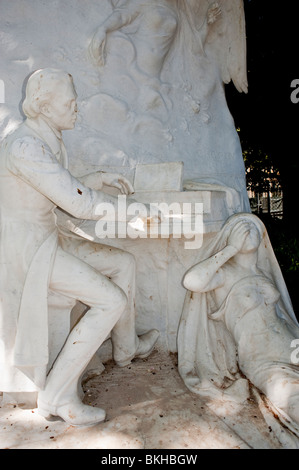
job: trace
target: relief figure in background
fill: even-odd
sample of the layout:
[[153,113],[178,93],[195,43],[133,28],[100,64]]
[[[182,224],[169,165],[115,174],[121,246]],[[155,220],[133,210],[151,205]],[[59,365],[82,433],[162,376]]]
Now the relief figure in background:
[[103,68],[106,61],[106,44],[108,35],[117,32],[119,36],[130,43],[132,54],[129,69],[129,75],[141,85],[139,105],[144,105],[145,100],[147,111],[157,106],[157,101],[162,100],[165,106],[171,108],[170,102],[167,96],[170,84],[161,81],[161,75],[166,57],[175,41],[176,34],[185,36],[186,32],[183,17],[189,22],[189,28],[196,37],[196,50],[192,50],[194,54],[204,54],[204,46],[210,26],[221,16],[221,9],[216,2],[209,6],[200,25],[193,20],[193,14],[198,15],[198,7],[196,12],[192,11],[192,6],[183,1],[179,2],[171,0],[145,0],[141,1],[131,0],[112,0],[113,11],[109,17],[99,26],[93,37],[89,47],[89,51],[96,64]]
[[89,54],[97,70],[99,81],[98,94],[94,94],[84,105],[85,121],[96,130],[103,141],[113,140],[116,151],[121,150],[129,164],[183,161],[185,178],[199,184],[204,183],[226,186],[238,192],[240,201],[236,210],[248,211],[249,207],[244,175],[245,171],[239,139],[226,102],[223,84],[232,81],[239,92],[247,92],[246,40],[243,0],[220,0],[216,2],[208,0],[110,0],[111,14],[103,18],[90,40]]

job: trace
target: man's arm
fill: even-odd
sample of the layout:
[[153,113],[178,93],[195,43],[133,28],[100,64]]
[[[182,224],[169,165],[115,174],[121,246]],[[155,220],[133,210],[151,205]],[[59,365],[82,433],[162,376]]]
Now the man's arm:
[[119,190],[121,194],[129,195],[134,193],[134,189],[132,185],[129,180],[120,174],[114,173],[110,173],[99,171],[93,173],[82,176],[77,179],[86,186],[92,189],[98,190],[102,190],[103,186],[110,186],[115,188]]
[[12,145],[7,161],[8,169],[16,176],[20,178],[53,202],[57,206],[74,216],[81,219],[86,219],[97,220],[96,209],[100,203],[111,203],[117,211],[117,198],[113,196],[89,188],[84,185],[59,163],[45,143],[34,137],[28,137],[16,140]]
[[98,171],[82,176],[76,178],[83,184],[83,185],[95,190],[101,190],[103,187],[102,174],[104,174],[100,171]]

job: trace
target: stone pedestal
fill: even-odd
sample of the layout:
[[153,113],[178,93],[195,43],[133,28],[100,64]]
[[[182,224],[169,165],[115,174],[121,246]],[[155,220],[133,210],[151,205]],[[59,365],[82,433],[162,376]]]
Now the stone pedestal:
[[[136,282],[137,288],[136,297],[137,331],[141,333],[150,328],[158,328],[161,333],[159,344],[163,350],[174,352],[178,351],[176,342],[178,326],[186,291],[182,285],[182,279],[184,274],[196,261],[201,259],[204,255],[205,246],[220,229],[227,218],[233,213],[229,201],[230,189],[210,186],[209,190],[185,191],[136,192],[133,196],[136,201],[146,204],[162,202],[169,208],[175,203],[179,205],[183,212],[183,204],[189,204],[193,210],[196,204],[202,204],[202,230],[197,241],[189,238],[190,233],[185,233],[178,239],[171,226],[169,236],[164,236],[160,234],[155,238],[150,237],[150,233],[145,236],[142,232],[138,238],[113,238],[99,239],[96,235],[96,224],[90,220],[80,224],[80,234],[97,243],[102,243],[117,247],[129,252],[135,256],[137,267]],[[191,227],[195,225],[196,213],[192,213]]]

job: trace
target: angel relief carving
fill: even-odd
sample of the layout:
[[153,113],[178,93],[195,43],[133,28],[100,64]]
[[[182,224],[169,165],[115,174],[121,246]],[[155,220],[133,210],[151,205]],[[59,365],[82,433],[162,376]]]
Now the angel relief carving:
[[[192,77],[191,69],[197,70],[200,64],[194,67],[194,62],[199,61],[201,56],[206,56],[205,47],[206,40],[209,36],[209,44],[215,43],[218,54],[214,55],[220,66],[224,82],[230,81],[232,77],[239,91],[246,91],[247,86],[245,69],[241,70],[238,59],[244,56],[244,40],[240,48],[239,36],[245,35],[243,29],[236,30],[236,24],[240,29],[240,17],[243,12],[240,8],[239,2],[225,2],[225,9],[217,1],[209,5],[207,1],[173,0],[138,1],[134,0],[111,0],[113,10],[110,16],[101,23],[94,35],[89,47],[90,54],[99,67],[103,67],[107,60],[109,64],[114,60],[119,58],[122,49],[127,52],[123,60],[119,62],[122,76],[126,64],[126,73],[139,89],[141,97],[137,104],[146,111],[150,112],[160,106],[170,109],[167,97],[170,86],[175,86],[176,79],[173,73],[179,64],[178,70],[182,82],[180,86],[186,89],[193,89],[196,84],[196,76]],[[172,64],[170,77],[163,69],[168,55]],[[195,112],[199,111],[201,98],[194,95],[193,107]],[[219,39],[221,35],[221,48],[216,44]],[[220,24],[216,29],[211,27],[216,23]],[[229,16],[233,16],[235,21],[231,23]],[[117,46],[113,47],[112,42],[117,42]],[[227,42],[223,41],[223,36],[227,38]],[[166,83],[162,80],[165,74]],[[237,53],[237,60],[233,57]],[[234,50],[232,55],[232,45]]]
[[244,18],[242,1],[231,1],[210,3],[206,0],[199,1],[189,0],[146,0],[142,1],[130,0],[110,0],[113,7],[111,15],[102,22],[93,36],[89,49],[92,57],[99,66],[103,66],[108,58],[110,47],[106,47],[110,36],[117,31],[117,38],[120,33],[123,40],[131,44],[131,68],[129,72],[136,79],[141,79],[141,75],[150,79],[160,79],[165,60],[173,45],[175,56],[179,56],[179,43],[183,42],[186,48],[184,56],[192,56],[193,61],[199,60],[200,55],[206,55],[205,44],[208,38],[209,47],[213,43],[216,54],[212,54],[219,64],[223,80],[226,83],[233,79],[238,91],[247,91],[245,52],[246,48]]
[[[108,140],[113,140],[116,146],[137,163],[169,161],[184,161],[186,177],[197,177],[205,175],[237,190],[244,189],[244,166],[238,138],[225,100],[223,84],[232,81],[240,92],[247,92],[245,20],[242,0],[221,0],[212,2],[207,0],[109,0],[112,12],[101,21],[89,44],[89,55],[99,74],[99,94],[92,97],[83,105],[84,121]],[[219,156],[225,149],[230,159],[229,178],[220,176],[228,173],[228,166],[223,155],[219,163]],[[215,131],[220,125],[223,131],[216,136]],[[209,125],[213,120],[216,125],[210,130]],[[209,164],[205,164],[209,152]],[[236,184],[236,178],[243,180]],[[202,149],[203,155],[198,155]]]

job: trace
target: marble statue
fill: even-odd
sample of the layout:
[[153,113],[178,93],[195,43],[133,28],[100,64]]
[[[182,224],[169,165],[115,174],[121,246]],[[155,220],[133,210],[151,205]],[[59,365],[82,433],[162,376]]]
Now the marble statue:
[[[78,105],[76,132],[64,132],[64,141],[68,150],[69,170],[76,177],[101,171],[123,174],[134,186],[137,169],[148,164],[167,165],[183,163],[182,184],[172,192],[159,183],[159,194],[135,194],[136,200],[146,203],[154,202],[179,203],[204,203],[204,245],[209,237],[216,233],[230,214],[250,210],[245,178],[245,170],[238,133],[226,102],[224,84],[231,80],[240,92],[247,92],[245,19],[242,0],[100,0],[70,0],[48,3],[26,2],[26,18],[22,15],[21,0],[3,3],[3,14],[0,20],[3,40],[0,45],[2,67],[1,78],[5,84],[6,102],[0,109],[0,140],[21,122],[20,105],[24,97],[23,79],[35,70],[50,66],[69,71],[75,79]],[[172,352],[176,352],[176,333],[185,293],[181,283],[182,276],[191,263],[183,242],[170,236],[169,240],[138,240],[114,239],[106,242],[135,255],[138,281],[136,300],[138,313],[136,326],[138,333],[149,330],[155,324],[160,331],[160,343]],[[95,233],[93,221],[86,221],[77,229],[84,230],[91,240]],[[58,315],[57,301],[52,296],[54,313]],[[99,181],[100,177],[90,176],[86,185],[91,186],[94,178]]]
[[[299,328],[285,284],[264,226],[250,211],[240,140],[227,104],[224,85],[232,82],[239,92],[247,93],[246,39],[243,0],[69,0],[54,2],[26,2],[26,18],[20,0],[2,3],[0,52],[2,61],[1,80],[5,86],[5,103],[0,103],[0,393],[9,395],[7,405],[15,403],[10,394],[37,395],[38,412],[45,417],[56,416],[70,425],[91,425],[105,420],[105,410],[83,404],[80,386],[82,376],[92,361],[110,357],[118,367],[127,366],[135,357],[146,358],[157,344],[165,351],[178,354],[179,372],[188,389],[202,397],[203,417],[198,423],[206,431],[204,416],[210,405],[221,406],[227,400],[223,413],[232,409],[239,418],[245,401],[254,389],[283,424],[299,437],[298,390],[299,382],[298,365],[292,361],[292,345],[299,337]],[[132,197],[145,206],[152,203],[202,205],[202,248],[185,250],[183,237],[131,238],[127,236],[103,241],[95,232],[99,217],[98,206],[106,202],[118,211],[117,194]],[[166,173],[173,164],[180,166],[179,177],[169,191]],[[86,311],[72,322],[65,322],[81,303]],[[29,75],[25,98],[20,96],[24,78]],[[247,436],[255,426],[254,422],[242,428]],[[18,106],[21,100],[25,121],[21,122]],[[214,416],[209,430],[215,429]]]
[[[152,86],[158,92],[161,84],[160,79],[165,59],[169,51],[179,25],[179,20],[176,10],[183,7],[183,2],[176,6],[174,1],[153,1],[120,0],[112,2],[114,9],[111,15],[100,25],[93,38],[90,45],[90,51],[91,55],[100,66],[105,66],[105,46],[107,35],[113,32],[132,24],[135,30],[134,37],[132,44],[135,50],[135,57],[134,70],[136,74],[142,74],[149,79],[148,84]],[[198,49],[204,54],[204,45],[207,37],[209,25],[213,24],[221,14],[221,10],[218,4],[214,3],[208,10],[203,22],[197,29],[198,33]],[[127,39],[130,40],[130,34]]]
[[255,215],[239,213],[229,218],[219,233],[201,256],[201,260],[187,271],[183,280],[183,286],[188,290],[179,328],[178,339],[179,369],[186,386],[195,393],[210,397],[221,396],[233,400],[246,398],[246,378],[260,392],[266,396],[274,414],[280,418],[281,422],[299,437],[299,366],[291,360],[292,342],[299,337],[299,325],[293,310],[286,286],[264,225]]
[[[98,218],[96,207],[104,201],[116,205],[117,198],[106,194],[102,191],[103,185],[112,186],[127,194],[134,192],[131,183],[121,175],[100,172],[78,179],[72,176],[68,169],[68,158],[62,138],[62,131],[73,129],[77,115],[77,97],[71,74],[55,69],[42,69],[33,73],[28,80],[23,108],[27,120],[2,143],[0,163],[0,207],[1,221],[0,244],[1,248],[0,267],[0,314],[1,318],[0,341],[0,391],[5,392],[22,392],[38,390],[38,411],[45,416],[51,415],[58,416],[70,424],[77,425],[91,424],[105,420],[104,410],[83,404],[78,394],[78,380],[94,354],[107,337],[111,333],[114,360],[120,366],[127,366],[134,357],[147,357],[152,350],[160,333],[154,329],[138,337],[135,330],[135,261],[132,255],[115,248],[92,243],[57,228],[55,206],[75,217],[94,220]],[[88,312],[74,326],[48,375],[49,358],[48,333],[48,296],[51,291],[70,299],[72,306],[79,300],[89,307]]]
[[[89,44],[89,54],[99,74],[99,92],[87,99],[82,109],[86,122],[101,135],[103,141],[112,140],[130,165],[136,163],[159,163],[167,161],[183,161],[186,180],[191,179],[195,182],[226,186],[238,192],[242,211],[249,211],[245,180],[245,171],[239,139],[226,103],[223,83],[228,83],[232,80],[239,92],[247,92],[245,22],[242,0],[226,0],[214,2],[206,0],[110,0],[111,14],[103,17]],[[109,114],[110,122],[102,118]],[[118,129],[116,139],[114,129]]]

